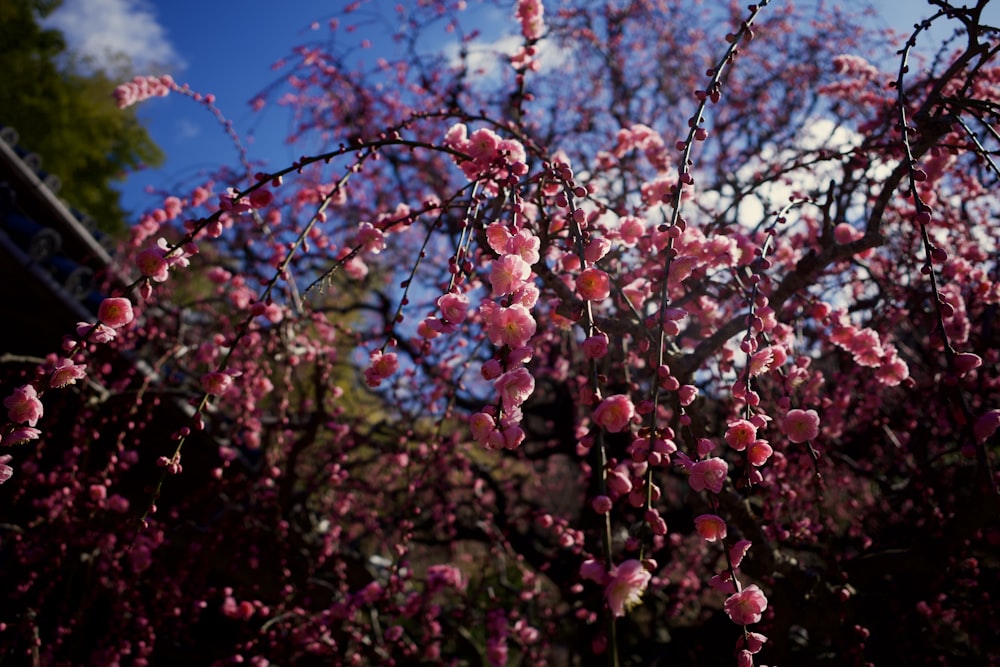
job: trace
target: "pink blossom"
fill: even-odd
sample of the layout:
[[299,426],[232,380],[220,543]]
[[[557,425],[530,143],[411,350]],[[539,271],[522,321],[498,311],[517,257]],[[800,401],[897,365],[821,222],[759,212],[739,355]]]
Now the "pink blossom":
[[492,416],[483,412],[479,412],[472,415],[469,419],[469,424],[473,437],[479,444],[486,445],[490,435],[495,430],[496,425]]
[[522,35],[528,40],[537,40],[541,38],[544,33],[545,27],[543,16],[544,10],[544,6],[541,0],[518,0],[515,12],[515,15],[521,26]]
[[0,445],[5,446],[12,446],[25,443],[34,440],[38,439],[41,433],[39,429],[28,426],[17,426],[9,432],[3,435]]
[[695,518],[695,528],[699,535],[708,542],[712,542],[725,538],[727,534],[727,529],[725,521],[719,516],[712,514],[704,514]]
[[135,261],[137,267],[142,275],[158,282],[163,282],[167,280],[169,276],[169,262],[165,259],[163,250],[157,246],[153,246],[145,249],[138,254]]
[[731,547],[729,552],[730,560],[734,568],[739,566],[752,544],[750,540],[739,540]]
[[384,235],[381,230],[376,228],[369,222],[361,222],[359,226],[359,230],[355,241],[361,246],[363,251],[372,254],[379,254],[384,249],[386,244]]
[[592,509],[599,514],[605,514],[611,511],[613,504],[612,499],[606,495],[597,495],[591,502]]
[[611,246],[611,242],[607,239],[602,237],[596,237],[591,239],[584,249],[584,258],[589,262],[598,262],[607,254]]
[[434,592],[446,587],[453,588],[460,591],[464,590],[466,585],[461,570],[451,565],[443,564],[432,565],[427,568],[427,585],[430,592]]
[[13,468],[7,465],[12,459],[12,455],[2,455],[0,458],[0,484],[2,484],[9,480],[13,475]]
[[750,376],[752,377],[760,375],[770,370],[775,361],[774,349],[769,346],[759,350],[751,355],[748,370]]
[[757,427],[752,423],[745,419],[740,419],[728,424],[728,427],[724,437],[726,441],[731,447],[737,451],[742,451],[756,439]]
[[76,334],[80,337],[96,343],[106,343],[114,339],[118,333],[115,330],[102,324],[94,324],[83,322],[78,322],[76,328]]
[[233,381],[232,376],[224,372],[217,371],[204,374],[201,378],[202,389],[208,394],[219,396],[224,394],[231,388]]
[[583,271],[578,278],[576,286],[578,294],[583,298],[589,301],[600,301],[606,298],[610,295],[610,280],[607,273],[597,268],[590,268]]
[[753,632],[748,632],[746,635],[746,649],[752,654],[758,653],[762,649],[763,645],[768,639],[764,634]]
[[502,374],[503,368],[499,360],[494,358],[487,361],[481,366],[481,373],[482,377],[487,380],[494,380]]
[[521,427],[516,425],[512,425],[502,429],[503,443],[503,447],[508,450],[513,450],[518,448],[525,439],[526,435]]
[[8,418],[15,423],[25,423],[29,426],[34,427],[43,414],[43,406],[37,395],[34,385],[29,384],[17,388],[11,395],[4,399],[3,404],[8,410]]
[[714,457],[693,463],[689,480],[689,484],[694,491],[701,491],[706,489],[717,494],[721,492],[728,473],[728,466],[724,460],[718,457]]
[[864,235],[863,231],[857,230],[848,223],[840,223],[834,227],[834,239],[839,244],[846,244],[862,238]]
[[520,288],[528,279],[531,273],[531,268],[520,255],[507,254],[494,261],[491,267],[490,281],[493,289],[493,296],[501,296],[509,294]]
[[626,612],[640,603],[641,597],[651,578],[651,573],[647,571],[641,562],[634,559],[630,559],[612,569],[605,592],[605,596],[612,612],[616,617],[624,616]]
[[98,318],[100,322],[109,327],[116,329],[126,325],[133,321],[134,315],[131,302],[127,298],[119,297],[110,297],[104,299],[99,306],[98,313]]
[[589,580],[601,585],[605,585],[608,581],[608,574],[603,563],[593,559],[587,559],[580,565],[580,575],[582,579]]
[[982,365],[982,357],[973,353],[962,353],[955,356],[954,365],[956,373],[961,377]]
[[263,187],[256,190],[249,195],[249,200],[250,206],[254,209],[261,209],[271,205],[274,200],[274,195],[267,187]]
[[449,293],[441,296],[437,300],[437,305],[441,312],[443,318],[450,324],[458,324],[464,321],[468,315],[469,303],[468,297],[462,294],[454,293]]
[[627,395],[618,394],[609,396],[602,400],[593,413],[594,422],[609,432],[616,433],[625,429],[635,414],[635,406]]
[[740,592],[729,597],[724,604],[724,609],[733,622],[739,625],[747,625],[759,622],[763,611],[767,609],[767,599],[757,585],[750,585]]
[[815,410],[809,410],[793,409],[788,412],[782,424],[782,430],[792,443],[802,443],[816,438],[819,433],[819,416]]
[[619,223],[618,232],[621,238],[623,244],[629,247],[634,246],[638,243],[646,231],[645,223],[640,219],[632,216],[622,217]]
[[74,364],[70,359],[61,359],[55,366],[52,371],[49,381],[49,385],[54,388],[60,388],[75,382],[86,377],[86,367],[81,365]]
[[687,406],[691,405],[697,397],[698,393],[697,387],[693,385],[681,385],[678,390],[678,400],[681,406]]
[[539,250],[540,246],[540,239],[532,234],[526,229],[522,229],[508,239],[505,251],[519,255],[529,266],[537,263],[540,258]]
[[154,76],[135,76],[132,81],[121,84],[114,89],[114,97],[119,108],[123,109],[127,107],[155,96],[165,97],[175,86],[173,79],[168,75],[158,77]]
[[508,249],[512,236],[507,228],[504,224],[497,222],[493,222],[486,226],[486,236],[489,247],[498,255],[503,255],[508,253]]
[[370,365],[364,372],[366,383],[371,387],[376,387],[380,385],[381,381],[393,375],[398,369],[398,358],[396,353],[389,353],[385,354],[380,350],[375,350],[370,355]]
[[887,346],[887,356],[882,360],[882,364],[876,371],[876,379],[881,383],[887,386],[897,386],[909,377],[909,370],[906,362],[899,358],[893,346]]
[[512,348],[525,346],[535,333],[536,329],[536,322],[527,308],[520,304],[515,304],[507,308],[499,308],[493,312],[489,322],[488,333],[491,342],[495,345],[506,345]]
[[766,440],[758,439],[753,442],[747,449],[747,458],[751,465],[758,467],[764,465],[773,453],[773,449]]
[[582,344],[582,348],[585,356],[590,359],[598,359],[602,358],[607,354],[609,341],[608,336],[603,333],[598,333],[585,339]]
[[522,367],[505,373],[495,380],[494,385],[500,397],[505,410],[511,410],[522,405],[534,390],[535,380],[526,368]]
[[489,166],[497,157],[498,150],[501,139],[496,133],[489,129],[485,128],[476,129],[469,137],[465,149],[471,156],[477,165],[484,168]]
[[624,469],[615,469],[607,472],[606,479],[607,486],[610,491],[620,496],[627,494],[632,491],[633,485],[630,477]]

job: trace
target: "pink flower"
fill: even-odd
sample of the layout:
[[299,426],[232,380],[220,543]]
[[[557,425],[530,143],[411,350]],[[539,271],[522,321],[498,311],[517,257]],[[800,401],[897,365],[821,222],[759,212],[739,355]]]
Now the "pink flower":
[[737,451],[742,451],[756,439],[757,427],[749,421],[744,419],[742,419],[729,423],[724,437],[726,441],[731,447]]
[[618,495],[625,495],[632,491],[633,485],[629,475],[623,470],[615,469],[607,472],[606,479],[606,483],[609,490]]
[[769,346],[755,352],[750,358],[748,371],[750,376],[757,376],[767,372],[771,368],[775,361],[774,349]]
[[512,254],[507,254],[492,263],[491,269],[490,280],[493,290],[493,296],[501,296],[513,293],[521,287],[528,279],[531,273],[531,268],[520,255]]
[[727,529],[725,521],[719,516],[712,514],[704,514],[694,518],[696,530],[701,537],[710,542],[725,538],[727,534]]
[[536,40],[541,38],[545,29],[544,18],[543,20],[544,6],[541,0],[518,0],[515,14],[517,19],[521,25],[522,35],[529,40]]
[[773,449],[766,440],[759,439],[750,444],[747,450],[747,458],[751,465],[758,467],[764,465],[773,453]]
[[521,256],[527,264],[532,265],[536,264],[540,258],[539,250],[540,246],[540,239],[532,234],[526,229],[521,229],[508,240],[506,247],[507,251]]
[[145,276],[157,282],[163,282],[167,280],[169,276],[169,263],[164,256],[164,252],[160,247],[154,246],[145,249],[138,254],[135,261],[138,269]]
[[819,433],[819,416],[815,410],[809,410],[793,409],[788,412],[782,424],[782,429],[792,443],[802,443],[816,438]]
[[616,433],[626,428],[635,414],[635,408],[630,398],[626,395],[619,394],[606,397],[594,410],[593,417],[594,422],[609,432]]
[[261,209],[270,205],[274,200],[274,195],[268,188],[261,188],[251,193],[249,197],[250,206],[255,209]]
[[437,305],[444,319],[450,324],[458,324],[464,321],[467,317],[469,306],[469,300],[467,296],[455,293],[449,293],[441,296],[437,300]]
[[231,388],[233,380],[232,376],[226,373],[217,371],[204,374],[201,378],[202,389],[208,394],[219,396],[224,394]]
[[679,403],[683,406],[689,406],[697,398],[698,390],[694,385],[681,385],[678,390],[678,397]]
[[578,278],[576,287],[578,292],[581,297],[589,301],[600,301],[606,298],[610,295],[610,280],[607,273],[597,268],[590,268],[583,271]]
[[582,579],[589,580],[601,585],[605,585],[608,581],[608,574],[602,562],[592,559],[587,559],[580,565],[580,575]]
[[355,241],[362,247],[363,251],[372,254],[379,254],[384,249],[386,244],[384,235],[382,231],[374,226],[369,222],[362,222],[359,226],[359,230]]
[[61,359],[53,369],[49,382],[50,386],[54,388],[60,388],[70,384],[74,384],[78,380],[86,378],[86,367],[81,365],[77,365],[68,359]]
[[966,374],[982,365],[982,358],[975,354],[971,353],[962,353],[957,355],[954,360],[954,366],[957,374],[961,377],[965,376]]
[[398,369],[398,356],[394,353],[383,354],[381,350],[375,350],[370,355],[370,365],[364,372],[366,383],[371,387],[376,387],[380,385],[382,380],[387,378],[394,374]]
[[621,238],[623,245],[630,247],[635,246],[646,232],[646,228],[645,223],[640,219],[632,216],[628,216],[620,219],[618,232]]
[[508,252],[507,248],[512,238],[512,236],[507,228],[504,224],[497,222],[493,222],[486,226],[486,236],[489,247],[498,255],[502,255]]
[[501,141],[500,137],[490,129],[485,128],[481,128],[474,131],[469,137],[465,148],[472,157],[474,162],[481,167],[488,167],[497,157],[499,145]]
[[582,348],[585,355],[588,359],[598,359],[602,358],[607,354],[609,341],[608,336],[603,333],[598,333],[585,339],[582,344]]
[[94,324],[83,322],[78,322],[76,328],[76,334],[82,339],[86,337],[87,340],[97,343],[106,343],[114,339],[118,335],[116,331],[102,324]]
[[114,90],[114,96],[118,107],[122,109],[154,96],[166,96],[175,86],[173,79],[168,74],[160,77],[152,76],[135,76],[132,81],[121,84]]
[[133,308],[131,303],[127,298],[119,297],[110,297],[104,299],[101,303],[98,310],[98,318],[100,322],[109,327],[116,329],[129,324],[134,318]]
[[742,561],[752,544],[749,540],[740,540],[731,547],[729,553],[730,559],[734,568],[739,567]]
[[750,585],[740,592],[729,597],[724,604],[724,609],[734,623],[741,625],[747,625],[759,622],[763,611],[767,609],[767,599],[757,585]]
[[605,594],[610,608],[615,617],[623,616],[633,607],[640,603],[641,597],[651,578],[651,573],[646,570],[641,562],[634,559],[630,559],[612,569],[610,574],[611,578],[606,587]]
[[472,415],[469,420],[469,425],[474,439],[480,444],[485,445],[487,444],[491,433],[495,430],[496,426],[492,416],[483,412],[479,412]]
[[25,443],[39,438],[41,432],[35,428],[27,426],[18,426],[3,436],[0,445],[5,446],[12,446]]
[[611,243],[608,239],[600,237],[596,237],[591,239],[584,249],[584,258],[589,262],[597,262],[605,256],[611,247]]
[[442,589],[448,587],[461,591],[465,589],[465,583],[463,579],[462,571],[456,567],[444,564],[432,565],[427,568],[427,585],[429,592],[434,592]]
[[37,395],[35,387],[29,384],[15,389],[12,395],[4,399],[3,404],[8,410],[8,418],[15,423],[25,423],[29,426],[34,427],[43,414],[43,406]]
[[512,348],[525,346],[536,331],[536,323],[529,310],[521,304],[515,304],[507,308],[497,308],[491,314],[488,332],[491,342],[495,345],[506,345]]
[[484,379],[489,380],[494,380],[502,374],[503,370],[502,366],[499,360],[495,359],[490,359],[483,364],[481,368],[481,374]]
[[11,455],[4,455],[0,457],[0,484],[2,484],[9,480],[13,475],[13,468],[6,464],[13,459]]
[[509,450],[517,449],[525,439],[526,435],[521,427],[516,425],[505,427],[502,432],[503,442],[503,447]]
[[714,457],[693,463],[689,480],[689,484],[694,491],[701,491],[706,489],[717,494],[721,492],[728,473],[728,466],[724,460],[718,457]]
[[527,369],[523,367],[505,373],[495,380],[494,385],[501,399],[504,410],[509,411],[522,405],[534,390],[535,380]]

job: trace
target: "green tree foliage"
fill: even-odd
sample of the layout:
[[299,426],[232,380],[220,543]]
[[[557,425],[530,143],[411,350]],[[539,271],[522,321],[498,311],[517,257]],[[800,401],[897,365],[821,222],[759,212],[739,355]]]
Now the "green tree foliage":
[[73,206],[93,216],[102,230],[112,232],[124,228],[125,215],[120,205],[120,194],[112,187],[129,169],[162,163],[162,154],[132,110],[118,110],[112,95],[117,77],[110,73],[82,67],[67,51],[65,40],[59,31],[42,27],[38,22],[58,7],[62,0],[4,0],[0,5],[0,68],[4,82],[0,89],[0,124],[17,128],[22,146],[42,157],[44,170],[59,177],[62,183],[60,196]]

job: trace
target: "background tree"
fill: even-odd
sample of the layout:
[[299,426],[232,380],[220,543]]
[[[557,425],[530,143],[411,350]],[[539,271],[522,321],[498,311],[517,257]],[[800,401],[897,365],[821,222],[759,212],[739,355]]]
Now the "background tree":
[[[4,444],[22,443],[5,463],[3,564],[20,575],[0,608],[8,654],[44,664],[370,664],[551,665],[995,664],[998,517],[996,279],[998,30],[983,23],[981,10],[934,1],[927,21],[902,38],[866,32],[863,18],[836,8],[672,2],[564,2],[557,8],[520,0],[512,23],[520,33],[513,55],[500,59],[475,37],[476,14],[463,2],[423,2],[386,17],[379,3],[354,2],[287,58],[283,76],[256,101],[289,106],[307,154],[295,163],[254,174],[242,166],[166,198],[137,222],[121,258],[136,279],[42,367],[9,366]],[[212,99],[152,76],[119,88],[122,106],[159,94],[186,94],[215,111]],[[384,25],[389,56],[366,63],[358,25]],[[931,25],[956,30],[943,49],[917,59]],[[455,51],[423,48],[453,34]]]
[[12,0],[0,6],[0,66],[4,73],[4,84],[0,89],[0,123],[17,129],[23,149],[41,155],[44,172],[58,176],[61,183],[60,196],[76,208],[94,218],[102,231],[123,231],[126,217],[120,206],[120,196],[113,186],[127,171],[146,165],[158,165],[163,155],[131,109],[123,112],[116,107],[112,96],[115,86],[127,69],[126,63],[118,72],[94,71],[69,53],[59,30],[43,28],[38,22],[62,4],[57,0]]

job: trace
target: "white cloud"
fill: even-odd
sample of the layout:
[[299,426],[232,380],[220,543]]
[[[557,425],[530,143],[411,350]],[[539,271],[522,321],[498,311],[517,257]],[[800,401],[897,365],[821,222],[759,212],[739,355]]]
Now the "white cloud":
[[183,140],[192,139],[200,135],[201,129],[200,125],[189,120],[181,118],[175,123],[176,135],[178,139]]
[[[509,59],[524,46],[524,38],[518,34],[511,34],[497,38],[490,42],[475,43],[469,47],[467,58],[468,69],[476,80],[494,82],[501,76],[502,68],[508,68],[513,72]],[[542,72],[558,70],[571,56],[568,51],[557,46],[550,40],[545,39],[535,45],[536,53],[535,58],[538,62]],[[451,66],[456,67],[462,65],[457,44],[449,44],[446,50]]]
[[128,57],[136,70],[145,73],[175,71],[184,67],[183,59],[177,54],[153,11],[144,0],[66,0],[62,6],[45,20],[45,25],[62,31],[73,51],[92,60],[99,67],[114,68],[115,56],[123,54]]

